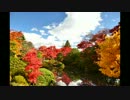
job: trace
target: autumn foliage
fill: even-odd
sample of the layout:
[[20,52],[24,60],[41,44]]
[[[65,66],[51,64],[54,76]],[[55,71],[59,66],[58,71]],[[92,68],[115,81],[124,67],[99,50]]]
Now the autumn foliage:
[[28,74],[28,78],[31,83],[36,83],[37,81],[37,77],[42,74],[41,73],[39,70],[39,69],[42,65],[42,63],[41,59],[37,58],[37,53],[36,49],[32,49],[30,50],[29,51],[25,56],[23,59],[23,60],[28,62],[28,64],[25,69],[25,70]]
[[69,47],[63,47],[60,49],[60,53],[64,54],[62,55],[65,56],[69,53],[70,53],[72,49]]
[[59,53],[62,53],[64,57],[65,56],[71,51],[71,48],[69,47],[63,47],[59,49],[58,49],[54,46],[47,47],[45,46],[41,46],[39,49],[39,51],[41,51],[44,58],[49,59],[50,59],[54,58],[52,59],[56,58]]
[[22,47],[22,43],[24,39],[24,34],[23,36],[22,32],[12,31],[14,32],[10,32],[10,50],[13,54],[14,53],[15,58],[16,56],[21,54],[20,51]]
[[11,41],[10,42],[10,52],[14,54],[15,57],[18,57],[16,56],[22,54],[20,53],[21,45],[20,43],[14,40],[13,40]]
[[24,34],[23,36],[22,32],[19,32],[15,31],[14,32],[10,32],[10,40],[15,40],[19,42],[23,42],[22,41],[24,38]]
[[[100,43],[104,41],[107,34],[109,34],[109,31],[106,29],[104,29],[102,30],[97,33],[91,36],[93,37],[89,39],[89,42],[88,40],[86,41],[85,39],[80,42],[77,46],[79,49],[83,49],[83,50],[89,47],[91,47],[95,45],[96,44],[97,46],[97,43]],[[86,34],[86,36],[87,36],[87,35]]]
[[76,46],[80,49],[84,49],[83,50],[89,47],[92,47],[93,46],[92,42],[88,41],[81,41],[81,43],[80,43]]
[[55,46],[45,47],[47,46],[41,46],[39,49],[40,52],[41,50],[43,57],[44,57],[48,59],[55,58],[56,58],[56,57],[59,52],[58,48],[57,50]]
[[[90,37],[86,35],[84,39],[81,42],[77,44],[77,48],[71,48],[69,41],[66,41],[65,45],[61,48],[57,48],[53,45],[48,47],[43,45],[36,49],[30,41],[26,41],[22,32],[14,31],[10,31],[10,75],[11,79],[10,80],[10,84],[13,86],[53,86],[57,80],[58,77],[61,77],[60,81],[61,80],[67,84],[74,80],[80,79],[85,80],[90,80],[94,82],[99,86],[104,85],[108,85],[107,80],[108,79],[116,79],[120,77],[120,25],[117,26],[110,30],[106,29],[100,31],[96,34],[91,34],[91,37]],[[82,51],[78,50],[82,48]]]
[[106,34],[104,33],[99,33],[92,36],[94,37],[91,39],[89,40],[93,42],[99,43],[105,40],[105,38]]
[[118,28],[118,30],[113,31],[113,35],[109,37],[106,37],[105,41],[100,43],[98,43],[99,47],[100,48],[95,51],[98,53],[99,57],[99,61],[97,63],[100,67],[100,69],[99,70],[104,74],[110,77],[119,78],[120,74],[120,26],[116,28]]

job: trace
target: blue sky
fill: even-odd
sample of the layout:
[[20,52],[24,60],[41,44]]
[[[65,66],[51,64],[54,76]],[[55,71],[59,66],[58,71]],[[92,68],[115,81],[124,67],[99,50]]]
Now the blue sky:
[[51,46],[49,45],[54,45],[59,48],[64,44],[66,40],[69,40],[72,46],[72,47],[76,47],[77,43],[79,43],[82,39],[82,37],[91,32],[94,34],[100,30],[104,28],[106,28],[110,29],[117,25],[120,20],[120,12],[11,12],[10,15],[10,29],[12,29],[17,31],[21,31],[24,33],[25,37],[27,40],[32,42],[36,48],[37,48],[42,45]]

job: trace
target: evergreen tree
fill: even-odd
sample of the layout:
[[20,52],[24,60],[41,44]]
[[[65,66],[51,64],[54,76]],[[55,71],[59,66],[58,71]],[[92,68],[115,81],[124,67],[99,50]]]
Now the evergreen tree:
[[71,46],[68,40],[67,40],[64,46],[65,47],[71,47]]

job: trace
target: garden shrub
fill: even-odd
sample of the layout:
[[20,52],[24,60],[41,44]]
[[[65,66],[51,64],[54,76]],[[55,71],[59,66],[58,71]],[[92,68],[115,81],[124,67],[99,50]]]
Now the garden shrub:
[[62,62],[52,59],[50,60],[44,60],[43,63],[43,67],[46,68],[51,71],[54,72],[62,73],[62,72],[65,67],[65,66]]
[[20,75],[18,74],[26,76],[24,69],[25,71],[25,67],[27,64],[23,61],[18,58],[10,56],[10,74],[12,77],[16,75]]
[[55,84],[55,78],[53,73],[47,69],[45,68],[40,68],[40,70],[42,73],[42,74],[38,76],[36,84],[36,86],[49,86],[53,85],[54,82]]
[[19,75],[15,76],[14,77],[12,80],[11,85],[14,86],[29,86],[28,82],[26,80],[23,76]]

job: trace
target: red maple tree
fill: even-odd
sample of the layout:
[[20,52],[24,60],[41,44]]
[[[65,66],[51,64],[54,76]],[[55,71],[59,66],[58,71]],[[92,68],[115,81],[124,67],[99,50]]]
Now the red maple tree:
[[80,49],[85,49],[89,47],[93,46],[92,42],[88,41],[82,41],[76,46]]
[[37,50],[33,48],[34,49],[29,50],[25,56],[24,55],[23,60],[28,62],[28,64],[25,69],[25,70],[28,74],[28,78],[31,83],[36,83],[37,79],[38,76],[41,75],[41,71],[40,73],[39,69],[42,65],[42,63],[41,59],[37,58]]
[[52,59],[56,58],[59,53],[62,53],[64,57],[65,56],[71,51],[71,48],[69,47],[63,47],[59,49],[58,49],[54,46],[47,47],[45,46],[41,46],[38,50],[42,52],[43,57],[48,58],[46,59],[50,59],[54,58]]

